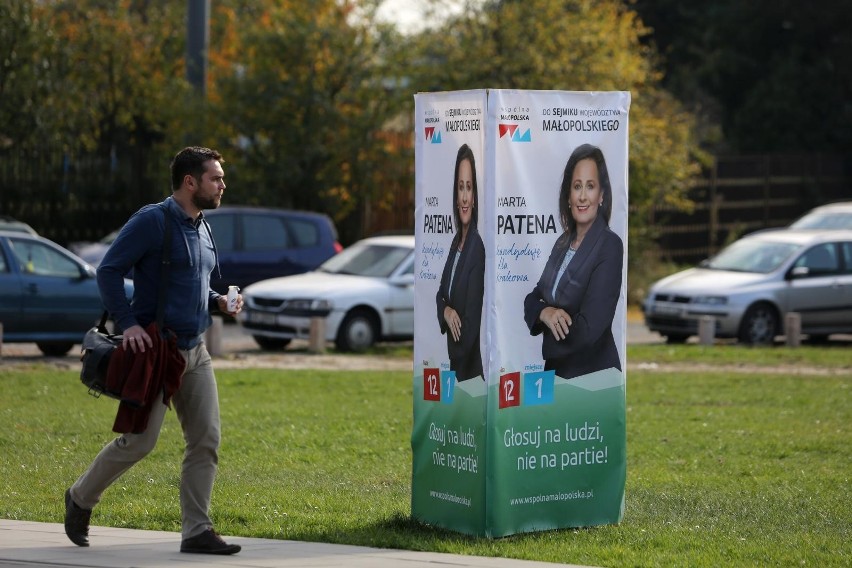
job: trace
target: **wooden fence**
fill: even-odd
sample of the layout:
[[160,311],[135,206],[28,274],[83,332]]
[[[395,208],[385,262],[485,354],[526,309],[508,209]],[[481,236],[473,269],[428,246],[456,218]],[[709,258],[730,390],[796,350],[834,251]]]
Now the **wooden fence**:
[[786,226],[811,208],[829,202],[852,198],[852,165],[838,156],[814,155],[756,155],[752,156],[720,156],[689,196],[695,204],[693,212],[685,214],[670,207],[658,207],[652,213],[651,224],[656,230],[663,255],[674,262],[690,264],[711,256],[723,246],[741,236],[761,229]]

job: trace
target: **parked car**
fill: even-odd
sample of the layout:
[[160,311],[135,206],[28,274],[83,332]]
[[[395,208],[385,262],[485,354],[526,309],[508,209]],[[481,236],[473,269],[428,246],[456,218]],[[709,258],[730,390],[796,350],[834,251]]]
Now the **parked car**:
[[[69,251],[45,238],[18,231],[0,231],[0,321],[3,325],[3,341],[7,343],[35,342],[43,354],[50,356],[62,356],[81,340],[86,331],[99,321],[104,309],[97,286],[94,269]],[[132,282],[124,281],[128,297],[132,297]]]
[[814,208],[803,216],[791,224],[789,228],[798,229],[843,229],[852,230],[852,201],[845,201],[828,204]]
[[77,243],[69,245],[70,250],[91,266],[97,268],[106,253],[106,252],[119,233],[120,229],[116,229],[98,241],[94,242]]
[[414,236],[381,236],[361,240],[329,259],[316,270],[303,274],[260,281],[243,289],[244,307],[237,320],[244,330],[251,334],[262,349],[283,349],[295,338],[309,338],[311,319],[315,317],[325,318],[325,337],[343,351],[364,351],[379,339],[392,340],[412,339],[414,331]]
[[[211,226],[218,251],[221,274],[214,270],[211,280],[211,287],[224,294],[230,284],[242,288],[259,280],[302,273],[314,269],[327,259],[342,250],[333,221],[325,214],[281,209],[237,206],[227,206],[203,212]],[[75,251],[85,261],[95,267],[99,265],[107,250],[119,233],[119,228],[95,243],[81,243]]]
[[737,338],[746,344],[770,344],[777,335],[783,334],[783,323],[787,313],[798,312],[801,316],[802,333],[810,335],[812,339],[825,339],[831,334],[852,332],[852,231],[782,229],[755,233],[740,239],[697,267],[664,278],[652,286],[643,306],[645,321],[648,328],[665,336],[669,342],[684,342],[689,336],[697,334],[699,320],[703,315],[715,318],[715,336],[725,338]]
[[6,215],[0,215],[0,230],[5,231],[9,231],[22,232],[33,235],[38,235],[38,233],[28,224]]
[[230,284],[243,288],[260,280],[303,273],[312,270],[342,250],[333,221],[326,215],[317,213],[282,209],[236,206],[226,206],[203,213],[212,227],[219,256],[221,278],[215,269],[210,283],[214,290],[224,294]]

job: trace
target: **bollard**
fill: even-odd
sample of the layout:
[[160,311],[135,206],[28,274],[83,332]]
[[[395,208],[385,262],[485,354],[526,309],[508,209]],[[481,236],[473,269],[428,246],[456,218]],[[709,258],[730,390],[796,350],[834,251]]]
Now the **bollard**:
[[214,357],[222,356],[223,352],[223,318],[220,316],[212,316],[212,323],[205,334],[205,341],[209,354]]
[[325,353],[325,318],[321,317],[313,317],[310,321],[309,341],[308,350],[313,353]]
[[713,345],[715,337],[715,317],[705,315],[700,318],[698,327],[699,333],[699,343],[702,345]]
[[799,347],[801,344],[801,317],[799,313],[795,312],[788,312],[785,317],[785,327],[786,345],[790,347]]

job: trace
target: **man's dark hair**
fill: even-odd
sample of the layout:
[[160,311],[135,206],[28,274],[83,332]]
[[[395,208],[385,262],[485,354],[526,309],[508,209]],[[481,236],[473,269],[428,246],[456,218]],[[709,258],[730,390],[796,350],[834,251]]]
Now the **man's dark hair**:
[[205,161],[214,160],[224,162],[220,153],[215,150],[203,147],[192,146],[185,148],[176,154],[170,165],[172,185],[173,190],[179,189],[182,183],[184,178],[187,174],[191,175],[200,182],[201,178],[205,171]]

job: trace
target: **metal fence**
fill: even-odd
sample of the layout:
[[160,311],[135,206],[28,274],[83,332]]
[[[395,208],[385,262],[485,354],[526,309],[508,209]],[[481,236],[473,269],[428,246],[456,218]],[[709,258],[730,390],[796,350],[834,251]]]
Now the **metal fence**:
[[[843,199],[852,199],[852,165],[839,156],[815,155],[718,156],[688,197],[696,204],[691,214],[660,205],[651,211],[649,222],[655,229],[663,256],[677,263],[695,263],[713,254],[730,241],[759,229],[784,226],[814,206]],[[120,226],[142,204],[160,200],[167,194],[167,170],[159,164],[150,172],[147,163],[169,162],[165,156],[141,155],[100,157],[88,155],[72,159],[64,152],[38,151],[22,155],[0,155],[0,213],[27,222],[45,236],[63,245],[81,241],[94,241]],[[393,199],[365,205],[359,218],[361,234],[389,231],[414,230],[414,190],[401,185],[392,189]]]
[[145,165],[151,160],[164,160],[162,156],[149,154],[120,155],[110,152],[77,154],[55,149],[33,148],[25,150],[0,154],[0,214],[7,215],[30,224],[42,235],[65,246],[73,242],[97,240],[122,225],[133,212],[142,204],[162,199],[163,187],[168,187],[168,171],[160,167],[153,173]]

